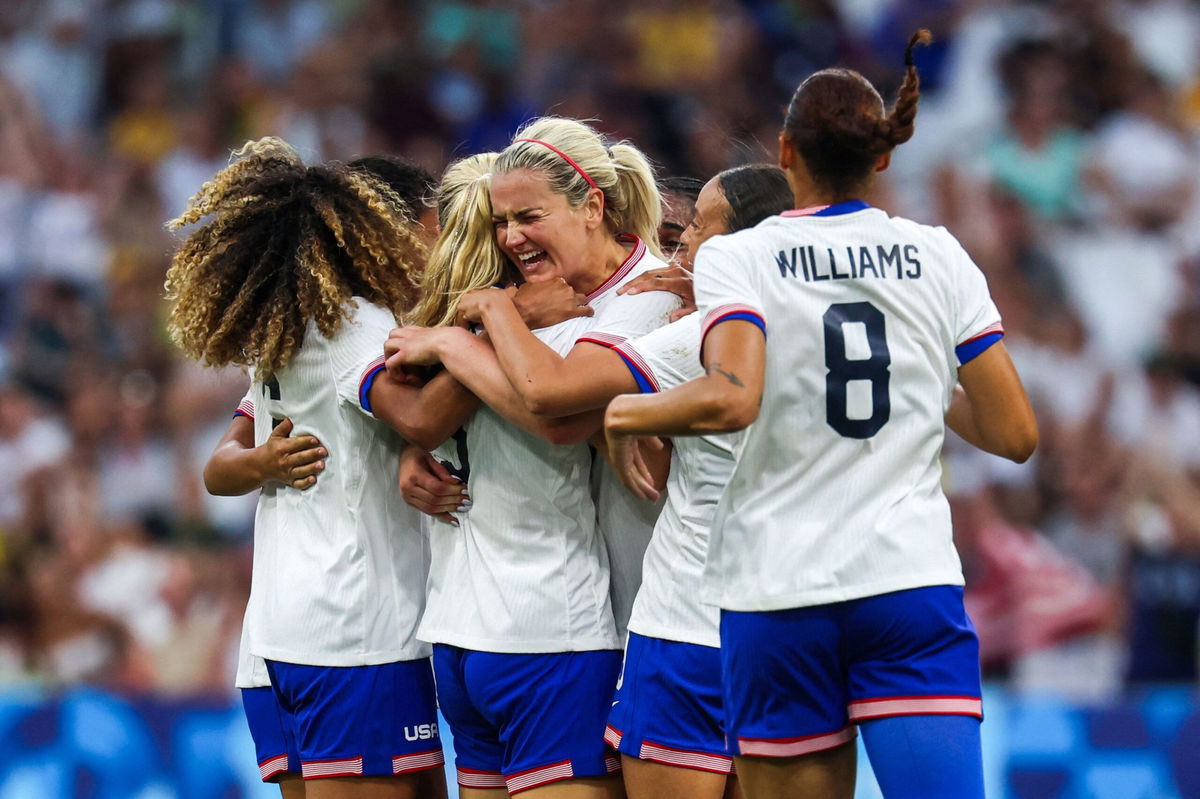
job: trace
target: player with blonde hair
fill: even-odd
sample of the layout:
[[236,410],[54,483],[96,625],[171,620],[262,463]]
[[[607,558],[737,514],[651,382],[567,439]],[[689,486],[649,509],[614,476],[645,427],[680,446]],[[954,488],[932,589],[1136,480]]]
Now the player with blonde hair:
[[[609,551],[596,533],[596,512],[586,486],[592,460],[585,446],[557,446],[534,435],[535,425],[579,423],[572,436],[549,436],[556,441],[577,441],[600,429],[598,406],[567,412],[555,419],[532,413],[495,358],[464,368],[448,357],[446,368],[487,403],[466,425],[462,446],[444,447],[435,454],[468,482],[473,505],[457,517],[462,529],[443,536],[435,524],[429,607],[420,634],[435,643],[435,665],[443,711],[454,732],[463,795],[483,796],[534,789],[553,795],[561,789],[616,796],[620,783],[599,778],[618,767],[616,758],[606,751],[601,737],[620,661],[620,644],[609,603]],[[663,324],[679,301],[666,293],[618,299],[615,289],[643,270],[663,265],[651,252],[657,227],[659,202],[649,163],[631,144],[606,145],[596,131],[577,121],[548,118],[527,125],[497,159],[489,179],[490,227],[485,238],[467,244],[489,245],[522,275],[524,291],[581,294],[587,315],[532,333],[518,312],[519,298],[500,288],[472,292],[461,299],[457,317],[483,325],[492,338],[510,321],[519,326],[522,345],[572,365],[590,348],[608,354],[588,341],[588,329],[598,327],[615,337],[638,335]],[[398,329],[388,342],[389,367],[440,362],[437,342],[457,342],[471,348],[489,345],[461,327]],[[626,557],[640,570],[641,549]],[[653,518],[643,522],[648,538]],[[558,716],[567,707],[573,718]]]

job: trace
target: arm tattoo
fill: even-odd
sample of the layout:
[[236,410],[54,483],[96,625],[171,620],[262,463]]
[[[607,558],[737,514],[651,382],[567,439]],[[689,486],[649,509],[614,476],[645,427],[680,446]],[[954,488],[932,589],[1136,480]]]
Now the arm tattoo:
[[744,387],[744,385],[735,373],[722,369],[719,363],[713,363],[706,368],[706,373],[711,374],[715,372],[726,378],[732,384],[738,387]]

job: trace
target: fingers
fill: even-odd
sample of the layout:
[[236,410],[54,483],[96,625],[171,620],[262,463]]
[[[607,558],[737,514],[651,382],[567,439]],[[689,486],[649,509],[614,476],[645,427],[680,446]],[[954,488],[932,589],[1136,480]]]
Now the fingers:
[[685,306],[671,313],[669,317],[669,322],[674,322],[696,312],[697,308],[693,305],[685,305]]
[[619,474],[622,482],[631,493],[640,498],[649,501],[657,501],[659,494],[648,476],[648,472],[643,473],[644,465],[640,470],[636,461],[624,465]]
[[450,495],[442,495],[429,491],[427,487],[419,484],[412,484],[401,488],[402,498],[410,505],[430,515],[434,515],[462,510],[469,510],[471,506],[470,501],[457,493]]
[[652,451],[656,452],[660,452],[665,448],[665,443],[661,437],[655,436],[648,436],[640,440],[643,446]]
[[636,472],[630,474],[634,484],[633,490],[636,495],[645,500],[656,501],[659,495],[654,483],[653,477],[648,467],[641,456],[640,452],[634,452],[633,464],[636,468]]
[[303,449],[288,451],[286,449],[280,460],[283,468],[289,470],[315,462],[327,457],[328,452],[315,438],[307,437],[315,446],[309,446]]
[[307,490],[316,484],[317,479],[315,475],[290,481],[289,485],[293,488],[300,490]]
[[289,479],[293,484],[299,480],[303,480],[311,476],[315,482],[316,475],[325,469],[325,462],[322,460],[315,461],[294,467],[288,470],[288,475]]
[[426,453],[425,458],[426,465],[431,473],[439,479],[448,483],[461,482],[458,477],[453,476],[445,466],[430,454]]
[[589,317],[594,315],[595,311],[591,306],[586,305],[582,305],[574,308],[574,317]]
[[276,425],[270,434],[271,437],[280,438],[287,438],[293,430],[294,424],[290,418],[286,417]]

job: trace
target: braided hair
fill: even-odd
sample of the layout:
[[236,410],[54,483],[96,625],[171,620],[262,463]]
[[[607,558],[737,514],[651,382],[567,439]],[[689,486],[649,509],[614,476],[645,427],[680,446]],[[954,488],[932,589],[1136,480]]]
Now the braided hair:
[[882,98],[866,78],[856,71],[842,68],[830,68],[813,74],[800,84],[790,102],[784,122],[783,134],[803,161],[815,183],[838,199],[850,199],[860,194],[878,158],[913,137],[921,82],[913,60],[913,48],[933,41],[929,30],[921,29],[912,36],[905,51],[905,73],[894,108],[886,115]]
[[173,340],[188,355],[212,366],[236,364],[255,368],[263,378],[286,366],[302,344],[310,320],[326,338],[335,335],[358,295],[399,315],[415,303],[425,250],[411,228],[405,203],[385,181],[371,172],[336,163],[306,166],[292,147],[275,137],[250,142],[235,154],[240,158],[203,185],[181,216],[167,223],[171,230],[203,222],[190,233],[173,256],[165,283],[171,310],[168,328]]

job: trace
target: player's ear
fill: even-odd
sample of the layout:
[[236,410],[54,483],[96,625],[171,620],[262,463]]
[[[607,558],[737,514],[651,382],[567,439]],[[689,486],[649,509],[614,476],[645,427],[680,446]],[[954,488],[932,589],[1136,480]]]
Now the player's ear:
[[892,151],[888,151],[877,157],[874,168],[875,173],[884,172],[890,165]]
[[778,166],[786,172],[790,170],[796,156],[791,143],[785,132],[779,133],[779,145]]
[[604,222],[604,194],[597,188],[591,188],[582,208],[584,212],[586,225],[589,230],[595,229],[601,226]]

